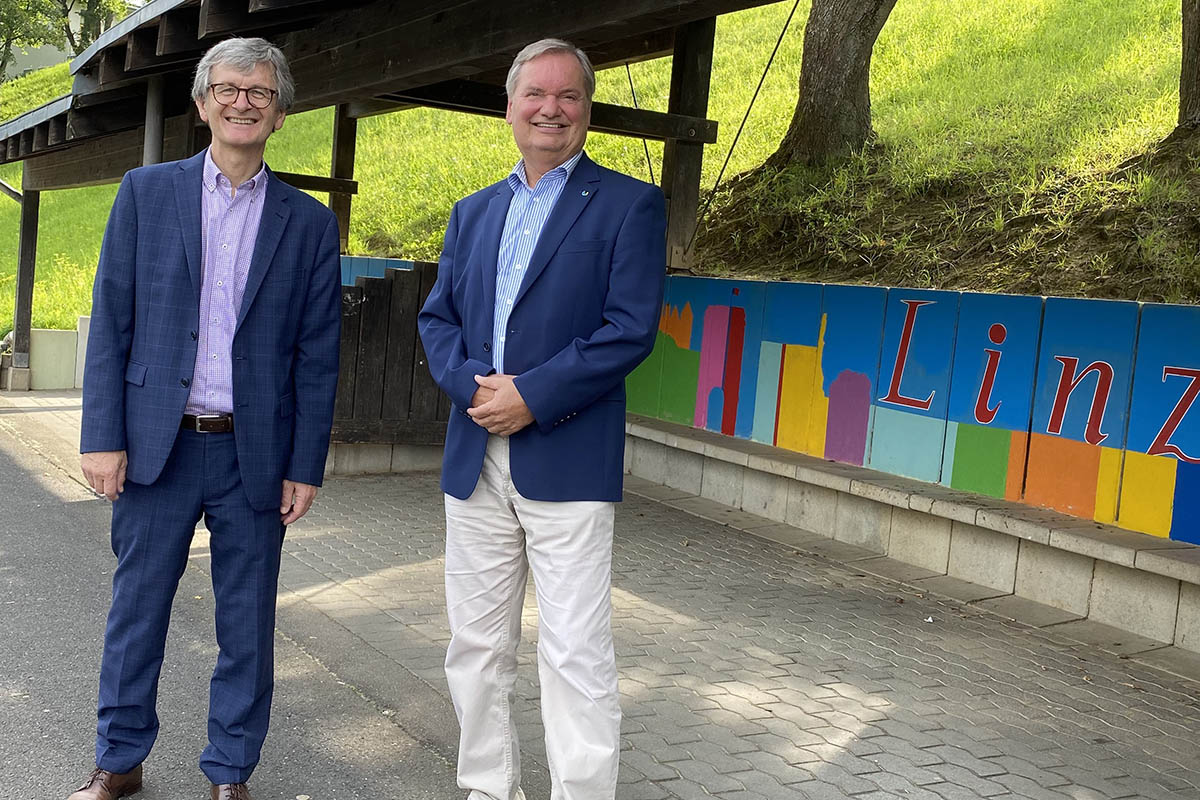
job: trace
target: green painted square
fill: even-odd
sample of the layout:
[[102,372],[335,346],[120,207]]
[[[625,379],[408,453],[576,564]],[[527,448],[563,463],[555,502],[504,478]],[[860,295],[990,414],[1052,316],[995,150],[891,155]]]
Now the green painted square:
[[957,431],[951,487],[999,498],[1005,497],[1012,432],[1003,428],[992,428],[975,425],[959,424]]
[[627,410],[633,413],[658,418],[660,411],[659,396],[662,372],[663,356],[663,335],[659,333],[653,351],[626,379]]

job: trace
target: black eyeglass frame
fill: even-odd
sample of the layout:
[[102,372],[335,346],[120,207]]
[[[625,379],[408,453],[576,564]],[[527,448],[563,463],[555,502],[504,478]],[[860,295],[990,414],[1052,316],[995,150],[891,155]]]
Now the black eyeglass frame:
[[[248,103],[252,107],[259,110],[269,108],[279,94],[278,90],[262,87],[240,87],[222,82],[210,84],[208,88],[215,102],[224,107],[229,107],[235,104],[239,96],[244,92]],[[217,95],[217,87],[231,87],[238,91],[229,102],[222,102]],[[269,96],[265,105],[258,105],[250,94],[251,90],[268,92]]]

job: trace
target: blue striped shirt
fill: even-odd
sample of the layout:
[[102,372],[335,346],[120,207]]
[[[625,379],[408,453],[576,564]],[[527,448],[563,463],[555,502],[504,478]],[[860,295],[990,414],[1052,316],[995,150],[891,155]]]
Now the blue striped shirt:
[[566,162],[544,174],[533,189],[528,187],[523,160],[519,162],[506,179],[514,194],[507,213],[498,253],[493,331],[493,366],[497,373],[504,373],[504,356],[507,327],[515,299],[543,229],[574,168],[582,155],[582,150]]

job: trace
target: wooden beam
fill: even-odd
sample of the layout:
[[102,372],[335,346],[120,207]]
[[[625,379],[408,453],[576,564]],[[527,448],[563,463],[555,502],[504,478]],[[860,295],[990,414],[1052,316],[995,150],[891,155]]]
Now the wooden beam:
[[[16,368],[28,368],[31,336],[32,304],[35,273],[40,193],[26,188],[21,201],[19,245],[13,327],[13,350],[12,365]],[[29,174],[27,165],[24,174]]]
[[323,0],[249,0],[248,9],[249,13],[254,13],[273,10],[286,9],[317,4]]
[[[199,39],[206,40],[229,34],[245,34],[253,31],[274,30],[294,30],[307,27],[328,15],[329,11],[318,2],[283,6],[277,9],[258,10],[253,13],[249,10],[247,0],[201,0],[198,27]],[[338,8],[343,8],[354,3],[342,1]]]
[[143,147],[143,165],[160,163],[163,159],[164,93],[164,77],[160,74],[150,76],[146,89]]
[[66,115],[64,114],[52,118],[49,122],[47,134],[47,147],[54,147],[62,145],[66,140]]
[[[38,155],[25,161],[24,190],[51,190],[118,182],[125,172],[140,165],[143,157],[143,131],[139,128],[99,137]],[[165,120],[164,160],[175,160],[194,154],[187,151],[189,118],[186,114]]]
[[203,48],[199,41],[199,20],[200,10],[198,6],[190,6],[169,11],[160,18],[155,54],[159,57],[165,57],[200,52]]
[[334,419],[331,440],[337,443],[363,443],[429,445],[439,445],[444,443],[447,423],[442,421],[408,420],[382,420]]
[[[353,180],[357,130],[357,120],[349,115],[345,104],[336,106],[333,129],[331,163],[331,178]],[[340,192],[331,192],[329,196],[329,204],[338,220],[340,252],[344,254],[348,249],[348,241],[352,204],[352,195]]]
[[[691,141],[673,140],[667,142],[664,151],[662,185],[667,201],[667,243],[668,265],[672,267],[684,267],[689,256],[688,250],[696,229],[703,154],[703,145]],[[714,17],[684,25],[677,33],[673,58],[669,110],[673,113],[702,116],[707,113],[716,21]]]
[[89,109],[71,110],[67,112],[67,141],[95,137],[135,128],[144,122],[144,105],[135,101]]
[[328,177],[281,172],[274,172],[276,177],[294,187],[305,191],[326,192],[333,192],[350,195],[358,194],[358,181]]
[[22,194],[8,183],[0,179],[0,193],[18,202],[22,202]]
[[163,25],[161,23],[157,26],[139,29],[133,32],[127,42],[125,69],[126,73],[134,73],[160,69],[173,65],[197,61],[202,53],[202,49],[198,44],[196,48],[162,55],[157,53]]
[[406,0],[381,0],[328,18],[316,29],[297,32],[280,41],[291,62],[299,94],[296,112],[341,102],[349,98],[375,96],[505,68],[522,46],[547,34],[569,38],[585,49],[636,35],[640,31],[673,27],[717,14],[765,4],[765,0],[693,0],[689,2],[665,2],[661,0],[607,0],[603,3],[564,3],[559,0],[527,0],[518,16],[494,0],[461,0],[432,8]]
[[[698,117],[691,117],[680,114],[668,114],[603,103],[592,103],[590,131],[661,140],[679,139],[699,143],[714,143],[717,139],[717,122]],[[467,81],[448,81],[441,84],[387,95],[385,99],[392,99],[404,104],[413,104],[467,112],[496,117],[504,117],[507,101],[504,86],[493,86]]]
[[116,45],[102,50],[97,73],[97,80],[101,86],[109,86],[125,80],[128,76],[125,71],[126,47],[122,45]]

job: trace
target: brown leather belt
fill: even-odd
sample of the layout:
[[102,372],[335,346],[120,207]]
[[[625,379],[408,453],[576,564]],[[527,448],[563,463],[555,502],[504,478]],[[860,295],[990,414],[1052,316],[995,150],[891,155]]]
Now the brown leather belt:
[[230,414],[196,415],[185,414],[182,419],[181,428],[185,430],[201,433],[233,433],[233,418]]

